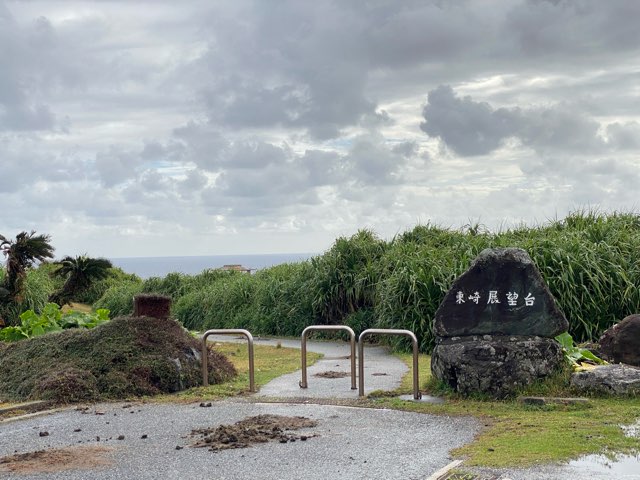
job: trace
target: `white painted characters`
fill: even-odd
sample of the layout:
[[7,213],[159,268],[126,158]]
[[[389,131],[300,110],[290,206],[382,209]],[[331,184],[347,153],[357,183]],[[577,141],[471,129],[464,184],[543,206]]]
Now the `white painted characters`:
[[[464,291],[460,290],[456,292],[455,301],[457,305],[465,304],[467,299],[477,305],[478,305],[482,297],[480,293],[476,291],[472,294],[467,296]],[[520,294],[513,291],[509,291],[505,295],[507,305],[511,307],[517,307]],[[487,303],[488,305],[501,303],[500,298],[500,292],[497,290],[489,290],[488,293]],[[524,306],[530,307],[534,305],[535,301],[535,297],[529,291],[527,295],[524,299]]]

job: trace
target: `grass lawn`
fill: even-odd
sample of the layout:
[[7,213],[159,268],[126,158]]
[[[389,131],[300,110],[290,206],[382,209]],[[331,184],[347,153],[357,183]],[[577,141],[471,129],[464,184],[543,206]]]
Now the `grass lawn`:
[[[473,443],[453,451],[454,456],[465,459],[465,464],[471,466],[504,467],[523,467],[537,464],[564,461],[591,453],[638,452],[640,444],[639,439],[626,437],[621,426],[633,424],[640,419],[640,401],[636,398],[590,398],[590,404],[533,406],[525,405],[514,399],[505,401],[466,399],[448,395],[444,404],[437,405],[404,401],[395,398],[385,397],[375,400],[377,406],[417,412],[452,416],[469,415],[480,419],[483,424],[483,428]],[[419,364],[421,391],[429,390],[431,384],[429,357],[421,354]],[[402,387],[396,393],[412,393],[412,376],[410,371],[403,379]],[[558,385],[552,385],[549,389],[551,395],[575,396],[570,391],[562,391]],[[411,354],[400,354],[402,358],[411,369]],[[544,392],[539,388],[531,393],[537,395]]]

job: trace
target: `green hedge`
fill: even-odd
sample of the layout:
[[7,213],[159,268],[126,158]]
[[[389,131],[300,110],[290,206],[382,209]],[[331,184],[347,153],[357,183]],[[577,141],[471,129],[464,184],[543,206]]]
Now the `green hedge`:
[[590,211],[579,211],[562,220],[531,228],[522,227],[493,234],[476,225],[460,230],[450,230],[431,225],[420,225],[385,242],[370,231],[363,230],[348,238],[339,237],[328,251],[307,261],[268,268],[251,275],[234,272],[208,271],[196,276],[173,274],[161,279],[151,279],[135,286],[118,286],[107,292],[97,305],[114,311],[121,297],[126,296],[129,303],[135,290],[170,295],[173,299],[173,313],[187,328],[203,330],[209,328],[248,328],[255,334],[299,336],[304,327],[313,324],[348,324],[358,332],[366,328],[401,328],[415,331],[423,351],[430,351],[433,344],[431,325],[435,312],[454,280],[465,271],[479,252],[488,247],[521,247],[530,254],[570,323],[570,334],[578,341],[596,340],[602,331],[629,314],[640,312],[640,216],[632,213],[603,214]]

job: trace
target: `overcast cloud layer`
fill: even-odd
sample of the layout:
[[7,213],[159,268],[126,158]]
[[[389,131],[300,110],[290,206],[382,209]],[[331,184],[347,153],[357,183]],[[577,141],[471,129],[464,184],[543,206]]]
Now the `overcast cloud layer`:
[[547,221],[582,207],[636,211],[640,172],[640,1],[588,1],[356,1],[108,1],[0,1],[0,232],[8,237],[29,229],[51,234],[58,255],[87,253],[99,257],[324,251],[338,237],[368,227],[388,238],[418,223],[433,222],[456,229],[472,221],[492,227]]

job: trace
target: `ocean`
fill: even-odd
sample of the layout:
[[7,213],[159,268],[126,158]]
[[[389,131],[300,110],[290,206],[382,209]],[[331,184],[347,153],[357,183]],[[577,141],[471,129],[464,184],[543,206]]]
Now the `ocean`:
[[195,256],[149,257],[142,257],[110,258],[113,265],[119,267],[126,272],[135,274],[144,279],[151,277],[163,277],[169,273],[176,272],[192,275],[197,274],[206,269],[215,269],[228,265],[239,264],[253,271],[285,263],[297,262],[309,259],[317,253],[296,253],[294,254],[265,254],[231,255]]

